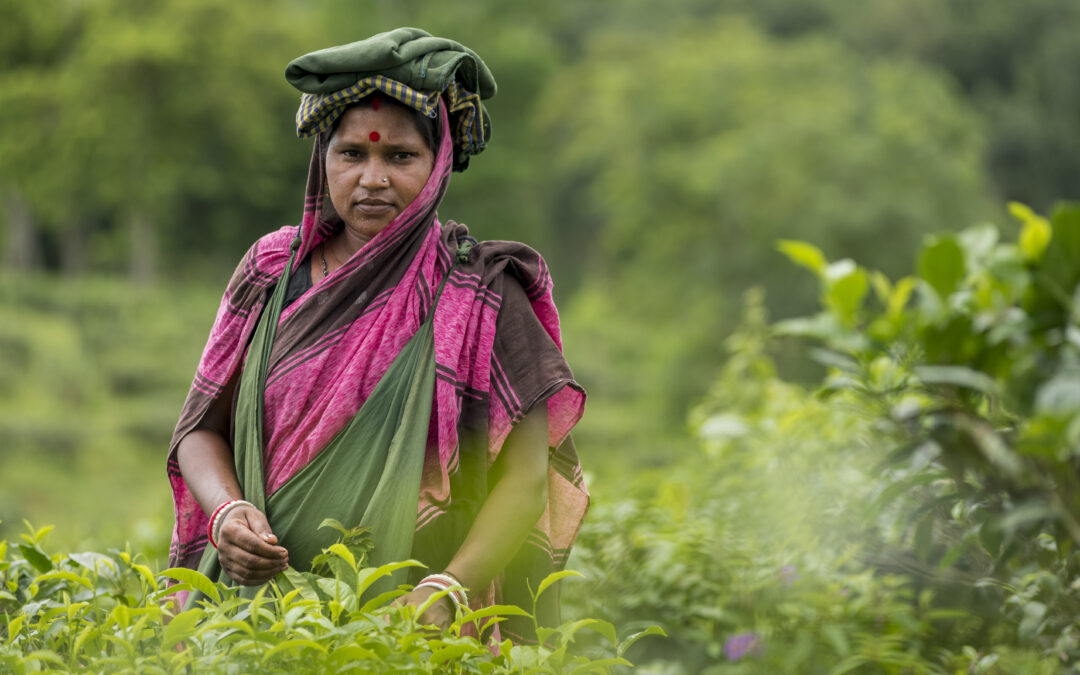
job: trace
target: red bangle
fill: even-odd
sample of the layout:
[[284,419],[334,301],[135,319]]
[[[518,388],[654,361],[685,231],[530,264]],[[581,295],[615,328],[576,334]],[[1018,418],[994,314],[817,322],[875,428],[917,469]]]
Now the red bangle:
[[231,504],[243,500],[235,499],[231,499],[223,503],[214,511],[209,520],[207,527],[207,535],[210,542],[216,549],[218,546],[213,537],[213,528],[215,521],[222,510]]

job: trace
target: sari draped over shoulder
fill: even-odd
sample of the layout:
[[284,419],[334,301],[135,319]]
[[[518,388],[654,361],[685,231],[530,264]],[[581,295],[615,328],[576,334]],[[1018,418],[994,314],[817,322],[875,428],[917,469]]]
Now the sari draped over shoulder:
[[[489,491],[488,473],[512,427],[537,405],[547,406],[549,455],[547,507],[515,558],[489,588],[470,593],[474,607],[505,602],[531,608],[528,587],[563,566],[590,501],[570,432],[583,413],[585,394],[563,359],[558,317],[548,268],[538,252],[516,242],[480,242],[455,266],[453,256],[468,233],[463,225],[439,222],[435,211],[447,188],[454,159],[445,106],[440,103],[440,141],[432,174],[418,196],[399,216],[340,267],[281,311],[272,343],[268,346],[262,416],[262,488],[269,499],[314,460],[356,415],[411,338],[430,318],[434,355],[434,392],[419,482],[411,556],[436,571],[445,567],[462,542]],[[177,447],[185,435],[198,428],[231,379],[244,368],[253,333],[290,258],[290,245],[298,238],[297,262],[343,225],[324,193],[325,135],[315,140],[302,223],[263,236],[247,251],[228,284],[171,442],[167,466],[176,516],[170,551],[170,565],[196,568],[207,546],[207,517],[186,487],[177,462]],[[558,595],[550,591],[542,596],[537,618],[547,625],[557,621]],[[507,621],[502,634],[525,636]],[[359,446],[350,452],[360,462],[365,449]]]

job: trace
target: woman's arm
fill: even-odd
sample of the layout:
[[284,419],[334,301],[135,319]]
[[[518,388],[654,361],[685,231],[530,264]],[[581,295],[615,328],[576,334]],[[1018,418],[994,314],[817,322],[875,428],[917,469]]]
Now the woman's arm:
[[[234,499],[244,499],[236,474],[232,450],[225,438],[228,433],[232,396],[236,382],[235,376],[211,407],[201,425],[181,439],[177,449],[177,459],[183,476],[189,490],[206,513],[210,516],[221,504]],[[256,585],[266,582],[288,566],[288,552],[279,546],[264,514],[251,507],[238,507],[229,512],[221,528],[218,544],[219,559],[223,569],[237,582],[244,585]]]
[[[463,543],[445,570],[455,576],[468,589],[483,589],[512,559],[543,512],[547,502],[548,448],[547,406],[541,402],[509,434],[497,459],[491,470],[494,483]],[[423,622],[447,628],[453,619],[451,603],[447,600],[435,604],[419,619]],[[426,587],[411,592],[403,600],[408,604],[419,605],[436,591]]]

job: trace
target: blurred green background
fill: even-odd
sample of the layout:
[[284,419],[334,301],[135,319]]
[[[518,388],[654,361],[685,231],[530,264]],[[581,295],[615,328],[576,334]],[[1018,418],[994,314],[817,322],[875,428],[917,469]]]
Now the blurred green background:
[[[296,139],[292,122],[299,95],[282,79],[285,63],[304,52],[408,24],[461,41],[485,58],[500,86],[490,105],[493,142],[452,184],[439,217],[467,223],[479,239],[519,239],[542,251],[552,267],[569,361],[591,398],[575,437],[598,505],[704,461],[687,416],[718,380],[748,287],[759,287],[773,319],[806,314],[816,306],[817,289],[774,248],[778,239],[810,240],[832,259],[850,257],[893,276],[909,269],[923,236],[988,220],[1004,222],[1004,202],[1016,199],[1044,212],[1059,198],[1080,198],[1080,5],[1073,0],[669,0],[601,0],[536,3],[414,1],[142,0],[0,0],[0,538],[22,528],[21,519],[58,525],[53,541],[71,547],[135,546],[161,559],[171,526],[171,501],[164,467],[168,441],[224,286],[236,262],[256,236],[300,218],[310,142]],[[772,354],[781,374],[797,382],[818,377],[792,344],[781,343]]]

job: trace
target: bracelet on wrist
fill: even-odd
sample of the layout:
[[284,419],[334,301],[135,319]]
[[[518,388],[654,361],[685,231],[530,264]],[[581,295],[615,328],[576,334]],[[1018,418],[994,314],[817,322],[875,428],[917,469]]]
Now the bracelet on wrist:
[[467,593],[461,583],[454,576],[443,573],[427,575],[413,588],[417,589],[426,587],[444,591],[449,591],[447,595],[458,608],[464,611],[468,611],[469,606]]
[[254,507],[252,503],[239,499],[232,499],[224,503],[217,508],[210,519],[208,526],[208,537],[211,544],[217,549],[222,526],[228,514],[239,507],[246,506]]

